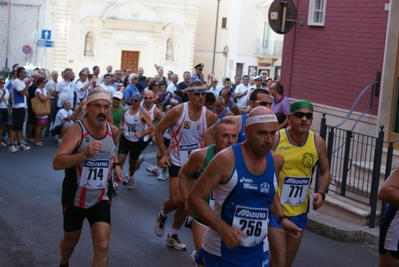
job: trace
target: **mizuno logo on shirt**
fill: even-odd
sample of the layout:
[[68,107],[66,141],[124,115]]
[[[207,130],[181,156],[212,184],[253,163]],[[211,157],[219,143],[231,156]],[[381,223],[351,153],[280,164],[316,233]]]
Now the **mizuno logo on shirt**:
[[99,168],[97,167],[102,168],[107,168],[109,163],[108,161],[93,161],[89,160],[84,163],[84,167]]

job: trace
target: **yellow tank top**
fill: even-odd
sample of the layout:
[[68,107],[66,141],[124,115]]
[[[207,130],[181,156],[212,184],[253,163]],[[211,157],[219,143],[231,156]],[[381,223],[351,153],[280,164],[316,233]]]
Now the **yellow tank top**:
[[285,128],[279,131],[279,139],[275,151],[284,157],[285,161],[279,176],[278,194],[286,216],[296,216],[308,212],[309,198],[308,193],[314,167],[319,160],[316,147],[316,140],[314,132],[309,130],[306,142],[302,145],[295,145],[290,142]]

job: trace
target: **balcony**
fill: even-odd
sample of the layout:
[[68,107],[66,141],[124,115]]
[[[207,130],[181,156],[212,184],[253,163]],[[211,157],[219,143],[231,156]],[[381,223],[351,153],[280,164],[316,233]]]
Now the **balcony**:
[[259,58],[262,59],[266,59],[277,60],[282,57],[283,41],[267,40],[263,40],[257,39],[256,41],[257,43],[255,55]]

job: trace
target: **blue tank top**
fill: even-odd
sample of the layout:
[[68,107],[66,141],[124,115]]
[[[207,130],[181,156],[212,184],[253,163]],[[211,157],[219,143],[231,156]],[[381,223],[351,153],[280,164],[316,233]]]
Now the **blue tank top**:
[[275,171],[273,158],[271,152],[266,155],[267,165],[265,171],[260,175],[255,175],[251,174],[244,163],[244,160],[241,143],[231,146],[234,153],[235,167],[230,178],[226,183],[217,185],[213,192],[215,200],[213,209],[216,215],[229,225],[242,230],[248,236],[241,239],[241,243],[239,247],[232,249],[227,248],[216,231],[209,227],[204,237],[203,246],[204,250],[212,254],[217,256],[235,259],[241,259],[243,254],[247,256],[251,255],[255,258],[263,253],[268,251],[267,230],[268,226],[268,217],[270,209],[277,187],[277,176]]
[[243,114],[242,116],[241,114],[242,119],[242,123],[240,131],[238,134],[238,143],[241,143],[245,141],[246,139],[245,132],[244,132],[246,121],[248,117],[248,115],[247,114]]

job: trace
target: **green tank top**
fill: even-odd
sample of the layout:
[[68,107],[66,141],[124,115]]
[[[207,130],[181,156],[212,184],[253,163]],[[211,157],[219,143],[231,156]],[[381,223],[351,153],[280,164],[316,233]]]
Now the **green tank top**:
[[200,170],[192,175],[192,178],[197,179],[199,178],[204,171],[207,166],[209,163],[213,158],[216,154],[215,148],[215,144],[211,144],[213,145],[208,146],[208,148],[205,160],[203,165]]
[[114,123],[115,126],[119,128],[120,124],[121,116],[122,116],[122,112],[124,107],[121,104],[118,109],[116,111],[112,111],[112,115]]

